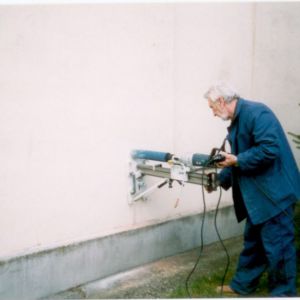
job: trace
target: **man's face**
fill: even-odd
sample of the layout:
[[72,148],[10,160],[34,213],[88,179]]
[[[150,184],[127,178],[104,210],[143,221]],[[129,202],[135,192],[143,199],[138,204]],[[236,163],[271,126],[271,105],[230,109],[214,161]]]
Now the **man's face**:
[[229,115],[226,108],[226,104],[225,100],[221,97],[216,100],[217,101],[213,101],[210,99],[208,99],[208,104],[211,109],[212,109],[214,116],[216,116],[220,117],[223,121],[229,120]]

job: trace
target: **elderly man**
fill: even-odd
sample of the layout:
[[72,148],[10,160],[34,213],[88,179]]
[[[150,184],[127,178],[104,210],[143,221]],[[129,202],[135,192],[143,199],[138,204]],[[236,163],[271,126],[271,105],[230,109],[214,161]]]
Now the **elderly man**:
[[260,277],[264,271],[268,269],[269,289],[271,296],[296,296],[296,252],[294,242],[293,208],[296,201],[300,199],[300,180],[299,171],[283,129],[273,112],[265,105],[261,103],[242,99],[232,88],[225,84],[219,84],[211,87],[204,96],[208,100],[208,104],[215,116],[231,121],[228,131],[227,139],[231,146],[231,153],[223,153],[226,160],[218,164],[223,168],[218,177],[220,185],[226,190],[232,187],[232,191],[236,215],[239,222],[246,219],[244,235],[244,247],[240,255],[236,272],[229,286],[224,286],[224,292],[229,292],[245,295],[254,292],[258,285]]

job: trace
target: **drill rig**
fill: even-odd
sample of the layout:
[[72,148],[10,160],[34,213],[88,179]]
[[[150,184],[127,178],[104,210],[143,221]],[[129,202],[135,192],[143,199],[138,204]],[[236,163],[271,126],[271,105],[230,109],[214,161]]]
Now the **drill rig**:
[[[129,177],[130,187],[129,195],[128,199],[130,204],[131,204],[139,200],[146,200],[148,195],[158,188],[160,188],[167,184],[168,184],[171,189],[174,181],[179,183],[181,185],[188,183],[202,185],[211,190],[216,190],[218,186],[217,175],[217,164],[225,159],[225,157],[219,153],[220,149],[214,148],[209,155],[196,153],[179,157],[171,153],[145,150],[133,150],[131,153],[131,157]],[[150,187],[147,187],[145,180],[145,176],[150,176],[162,178],[163,179]]]

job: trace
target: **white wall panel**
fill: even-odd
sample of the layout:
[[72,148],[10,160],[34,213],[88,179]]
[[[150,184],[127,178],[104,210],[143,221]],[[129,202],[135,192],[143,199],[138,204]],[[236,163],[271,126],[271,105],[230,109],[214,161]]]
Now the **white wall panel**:
[[[86,239],[142,225],[199,212],[203,209],[201,186],[187,186],[182,189],[176,183],[171,191],[166,187],[154,193],[147,202],[142,202],[129,206],[126,197],[128,191],[127,170],[130,150],[136,148],[182,153],[189,152],[209,153],[212,147],[219,146],[224,138],[228,124],[213,117],[202,95],[215,80],[225,79],[232,82],[245,98],[254,97],[269,104],[278,114],[287,130],[299,132],[298,114],[299,74],[299,4],[225,3],[199,3],[145,4],[49,5],[0,6],[0,211],[0,256],[10,255]],[[215,207],[218,194],[207,195],[208,209]],[[223,195],[222,205],[231,204],[230,191]],[[174,206],[179,197],[179,206]]]

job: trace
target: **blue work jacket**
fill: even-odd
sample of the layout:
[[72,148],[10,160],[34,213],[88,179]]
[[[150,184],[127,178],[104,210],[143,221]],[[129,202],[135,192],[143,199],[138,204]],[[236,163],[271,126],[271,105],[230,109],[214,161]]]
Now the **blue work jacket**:
[[227,138],[231,146],[231,152],[238,157],[238,166],[234,167],[227,167],[222,170],[218,176],[221,186],[225,189],[232,187],[233,197],[238,222],[248,216],[253,224],[259,224],[268,220],[284,210],[293,203],[300,198],[300,177],[298,168],[284,131],[279,121],[271,110],[264,104],[257,102],[245,100],[240,98],[237,102],[234,117],[228,130]]

